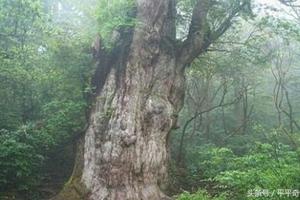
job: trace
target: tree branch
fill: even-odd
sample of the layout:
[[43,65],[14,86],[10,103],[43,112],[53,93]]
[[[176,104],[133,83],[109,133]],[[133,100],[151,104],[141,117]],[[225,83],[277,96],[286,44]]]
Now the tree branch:
[[190,24],[188,36],[186,40],[184,40],[180,46],[179,57],[179,62],[185,66],[185,65],[189,65],[198,55],[202,53],[204,37],[206,37],[208,32],[210,32],[208,23],[207,22],[207,15],[209,10],[210,4],[210,0],[198,0],[195,5],[193,10],[191,23]]
[[215,30],[211,30],[211,28],[208,22],[208,17],[209,9],[216,3],[211,0],[197,0],[196,4],[193,10],[192,18],[187,39],[183,41],[180,47],[178,59],[179,63],[184,67],[190,65],[194,59],[198,57],[203,52],[207,51],[208,47],[214,42],[222,35],[226,32],[231,25],[232,21],[245,6],[247,6],[247,1],[241,0],[237,0],[230,12],[227,16],[222,22]]

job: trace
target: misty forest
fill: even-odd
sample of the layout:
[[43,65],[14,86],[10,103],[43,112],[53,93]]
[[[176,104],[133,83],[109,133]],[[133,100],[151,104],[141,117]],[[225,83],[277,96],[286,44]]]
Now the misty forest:
[[296,0],[0,0],[0,200],[257,200],[295,200],[300,198],[300,1]]

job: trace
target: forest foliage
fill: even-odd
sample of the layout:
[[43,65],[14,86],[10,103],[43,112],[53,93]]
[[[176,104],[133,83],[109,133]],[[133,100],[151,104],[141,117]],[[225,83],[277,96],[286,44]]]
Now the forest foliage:
[[[287,9],[290,14],[271,6],[265,6],[245,0],[248,6],[236,17],[230,29],[187,69],[186,74],[187,84],[185,104],[179,116],[179,128],[172,132],[170,143],[171,158],[170,163],[170,182],[169,193],[179,200],[270,199],[266,192],[257,198],[248,192],[266,190],[275,192],[274,198],[290,199],[300,190],[300,122],[299,91],[300,87],[299,48],[300,33],[297,9],[293,4],[279,4],[281,9]],[[110,48],[118,35],[114,30],[140,24],[128,16],[128,12],[134,13],[134,2],[125,0],[101,1],[88,0],[84,3],[79,0],[58,1],[38,0],[0,0],[0,197],[20,198],[19,194],[29,200],[45,198],[50,193],[42,189],[50,173],[47,167],[56,157],[65,169],[69,167],[62,156],[69,155],[65,147],[74,145],[77,136],[84,130],[90,103],[89,97],[93,89],[90,83],[94,68],[91,50],[92,41],[99,33],[104,42],[104,48]],[[177,21],[178,25],[177,37],[180,41],[187,35],[186,24],[190,19],[192,6],[195,1],[179,0],[178,5]],[[209,26],[216,27],[236,4],[237,0],[222,0],[209,16],[220,21],[211,21]],[[279,193],[280,189],[294,191],[290,195]],[[267,11],[262,15],[261,10]]]

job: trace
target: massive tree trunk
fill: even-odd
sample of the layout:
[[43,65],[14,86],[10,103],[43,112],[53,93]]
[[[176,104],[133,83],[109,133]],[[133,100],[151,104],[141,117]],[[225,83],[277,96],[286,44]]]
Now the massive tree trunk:
[[175,42],[176,38],[175,27],[175,0],[136,0],[136,17],[137,25],[133,28],[119,30],[120,38],[111,51],[107,52],[96,42],[97,71],[93,82],[97,88],[94,103],[90,115],[89,124],[84,136],[79,141],[79,149],[73,174],[69,181],[55,200],[159,200],[167,198],[162,192],[165,186],[167,175],[167,138],[172,128],[176,123],[178,113],[182,107],[184,96],[184,67],[209,46],[208,41],[213,40],[219,33],[213,35],[205,34],[204,26],[207,9],[201,0],[195,6],[188,39],[179,45]]
[[140,23],[133,30],[121,31],[121,38],[116,47],[108,54],[99,49],[98,56],[98,67],[94,83],[97,84],[95,103],[91,111],[88,127],[84,137],[81,141],[83,155],[78,155],[76,168],[73,175],[57,199],[70,200],[80,199],[99,200],[105,199],[118,200],[153,200],[164,199],[164,194],[160,191],[164,187],[167,171],[167,152],[166,147],[168,135],[172,127],[176,122],[177,114],[182,105],[184,90],[184,77],[183,68],[177,67],[175,48],[170,40],[175,39],[174,31],[174,21],[172,1],[163,0],[137,1],[137,19]]

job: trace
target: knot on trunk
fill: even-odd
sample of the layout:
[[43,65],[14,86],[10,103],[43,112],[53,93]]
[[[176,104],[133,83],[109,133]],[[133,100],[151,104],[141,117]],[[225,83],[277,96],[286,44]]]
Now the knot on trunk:
[[120,128],[123,132],[124,131],[127,129],[127,122],[126,124],[125,120],[121,120],[120,123]]
[[149,114],[152,115],[150,114],[158,115],[162,114],[165,110],[166,106],[164,101],[159,98],[150,98],[148,101],[148,103],[146,107],[148,114],[149,116]]
[[136,143],[137,137],[136,135],[132,135],[124,134],[122,137],[123,144],[128,147],[129,146],[130,146]]

